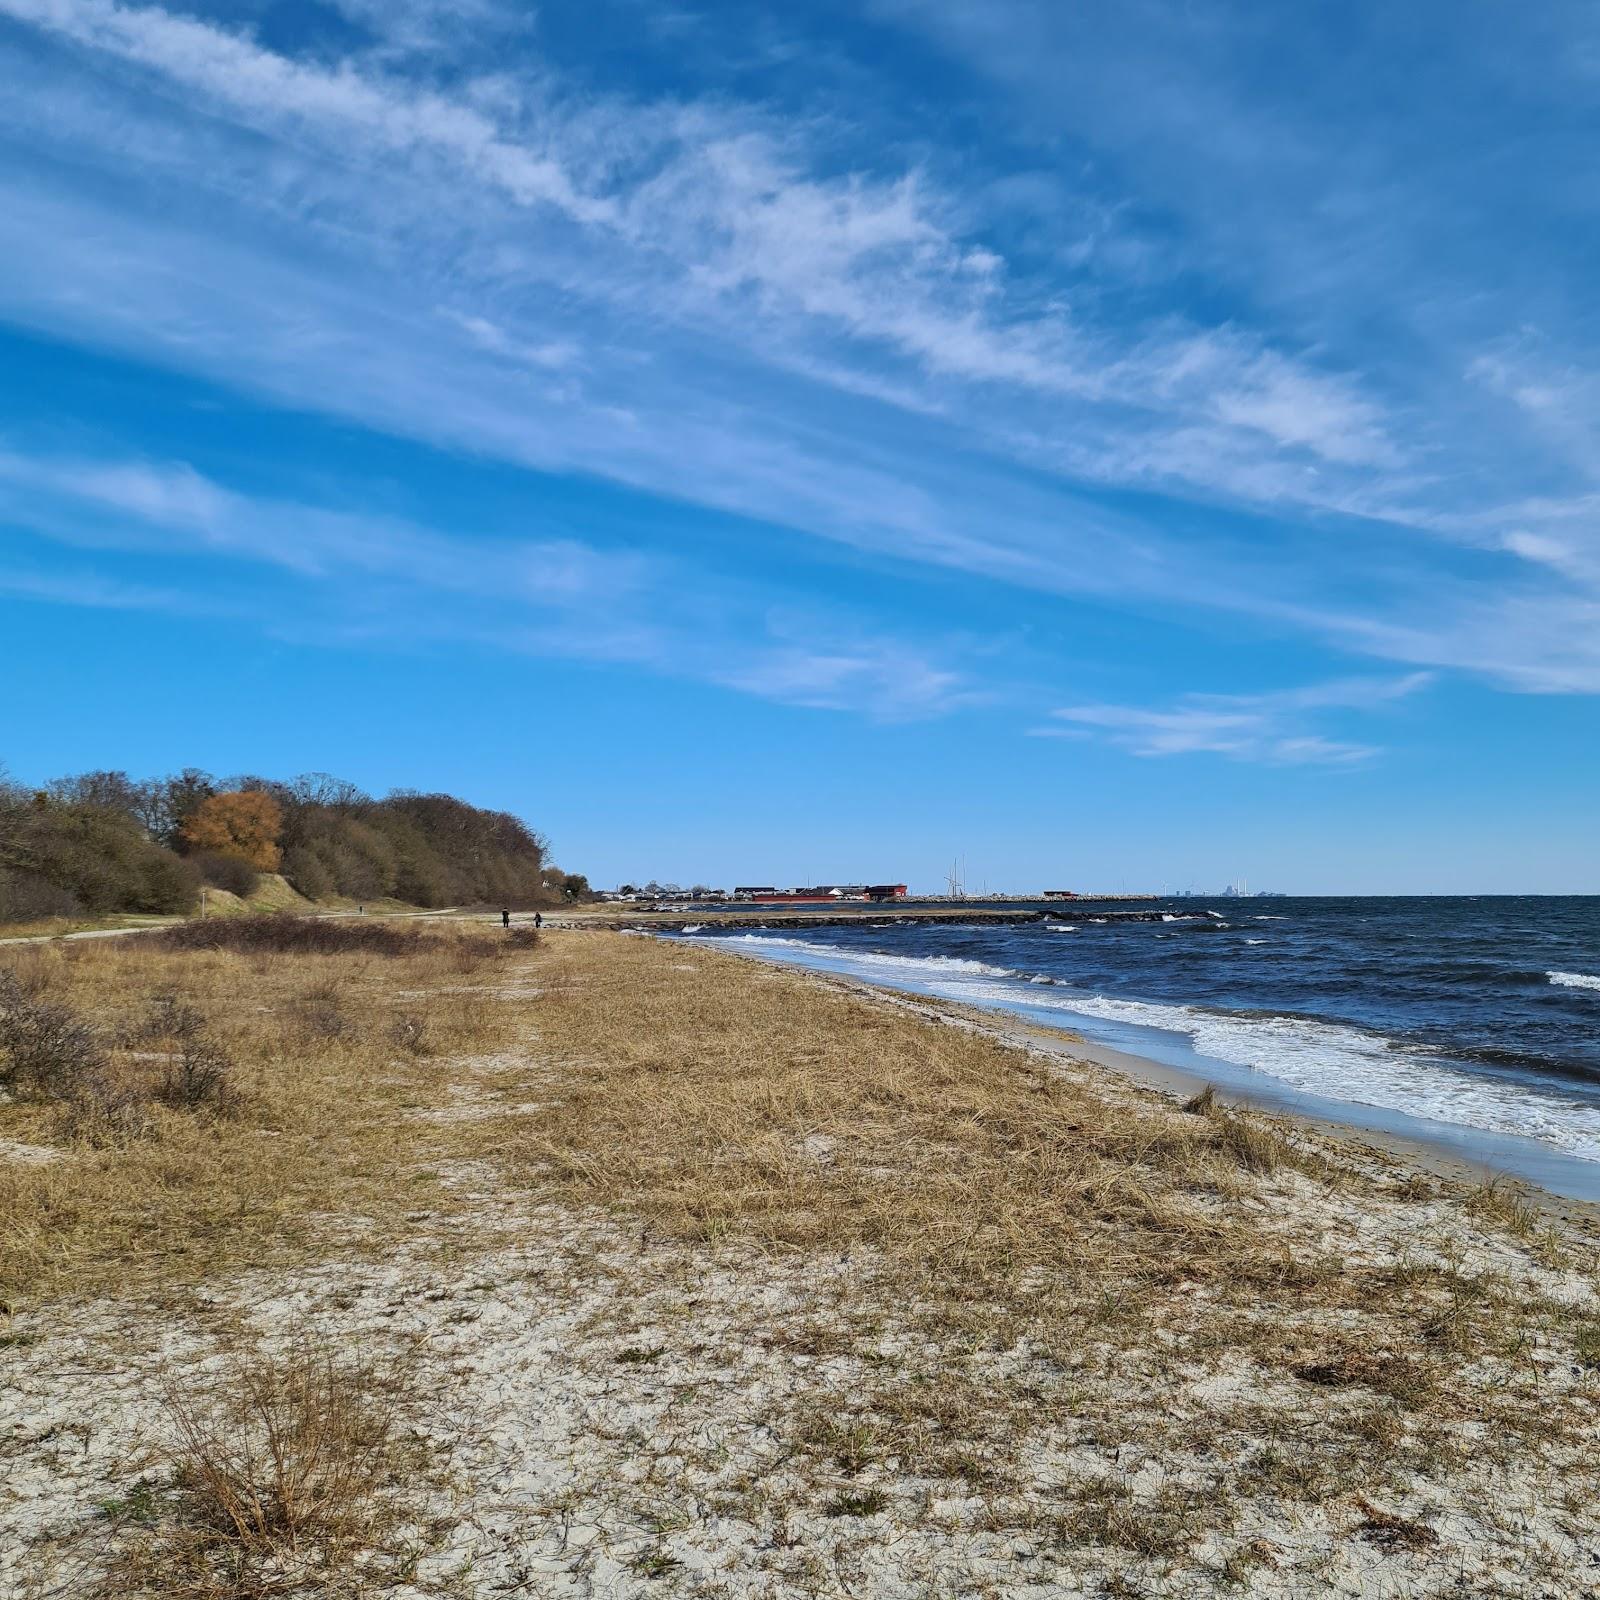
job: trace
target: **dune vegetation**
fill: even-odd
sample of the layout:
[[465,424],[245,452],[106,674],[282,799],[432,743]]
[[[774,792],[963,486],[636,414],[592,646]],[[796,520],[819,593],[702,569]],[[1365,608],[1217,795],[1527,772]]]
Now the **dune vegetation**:
[[1076,1061],[1071,1040],[674,943],[586,930],[506,937],[496,924],[277,920],[201,940],[177,933],[7,951],[0,1007],[0,1267],[9,1386],[0,1400],[0,1583],[28,1596],[486,1595],[503,1592],[683,1594],[1205,1593],[1576,1592],[1599,1533],[1594,1462],[1600,1442],[1600,1330],[1594,1226],[1502,1184],[1453,1184],[1358,1144],[1198,1098],[1184,1105]]

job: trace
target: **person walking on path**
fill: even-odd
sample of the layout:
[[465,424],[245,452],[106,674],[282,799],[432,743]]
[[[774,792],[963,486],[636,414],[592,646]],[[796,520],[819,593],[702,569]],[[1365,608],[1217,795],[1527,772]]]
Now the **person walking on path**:
[[501,914],[502,918],[502,927],[508,929],[510,925],[510,913],[508,909],[503,909]]
[[536,930],[542,928],[542,913],[536,911],[534,922]]

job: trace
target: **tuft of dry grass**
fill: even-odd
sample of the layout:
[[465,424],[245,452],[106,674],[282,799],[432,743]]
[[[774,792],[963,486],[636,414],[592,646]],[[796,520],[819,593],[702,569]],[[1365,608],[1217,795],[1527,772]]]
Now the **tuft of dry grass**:
[[100,1591],[103,1596],[159,1595],[177,1600],[255,1600],[280,1593],[331,1595],[357,1591],[356,1568],[367,1564],[397,1515],[396,1488],[404,1482],[411,1459],[399,1440],[397,1383],[392,1370],[382,1378],[358,1356],[338,1355],[325,1341],[301,1333],[282,1354],[255,1349],[234,1350],[201,1391],[171,1380],[166,1386],[168,1487],[154,1491],[144,1482],[135,1502],[111,1510],[122,1544]]
[[1468,1195],[1466,1203],[1469,1213],[1503,1228],[1517,1238],[1529,1239],[1539,1231],[1543,1217],[1526,1184],[1501,1175],[1486,1180]]

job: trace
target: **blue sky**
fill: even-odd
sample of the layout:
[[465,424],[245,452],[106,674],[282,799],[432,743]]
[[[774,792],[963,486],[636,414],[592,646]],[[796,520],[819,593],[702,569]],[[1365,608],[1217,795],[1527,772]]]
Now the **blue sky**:
[[974,885],[1215,886],[1237,876],[1291,891],[1600,891],[1600,332],[1595,303],[1600,24],[1588,6],[1314,5],[877,0],[834,6],[510,5],[497,0],[261,0],[177,10],[110,0],[0,0],[0,630],[12,690],[0,704],[0,758],[23,780],[91,766],[334,771],[371,787],[440,787],[523,813],[595,879],[901,878],[931,888],[959,853]]

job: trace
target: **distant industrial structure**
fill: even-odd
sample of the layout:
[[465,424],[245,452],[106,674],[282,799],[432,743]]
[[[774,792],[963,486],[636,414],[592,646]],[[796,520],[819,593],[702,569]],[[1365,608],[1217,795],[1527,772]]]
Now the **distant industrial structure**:
[[1220,891],[1214,892],[1192,888],[1176,890],[1171,898],[1286,898],[1285,894],[1279,891],[1249,890],[1243,879],[1236,884],[1230,884]]

